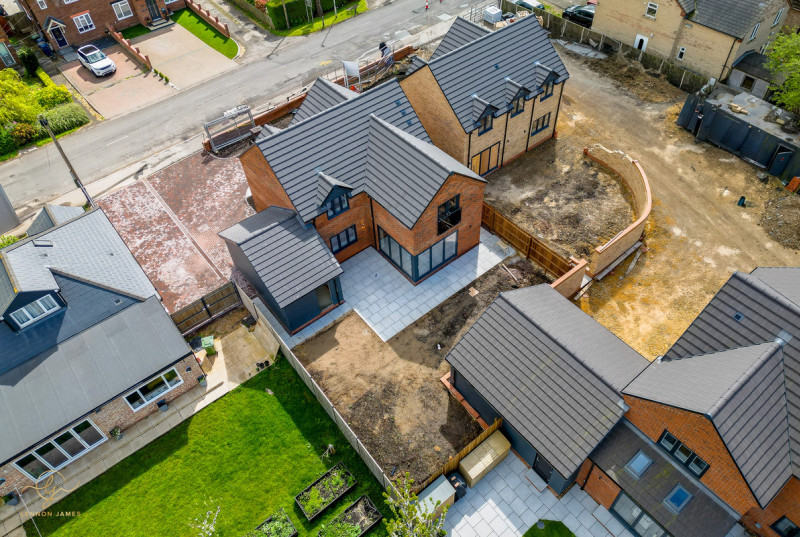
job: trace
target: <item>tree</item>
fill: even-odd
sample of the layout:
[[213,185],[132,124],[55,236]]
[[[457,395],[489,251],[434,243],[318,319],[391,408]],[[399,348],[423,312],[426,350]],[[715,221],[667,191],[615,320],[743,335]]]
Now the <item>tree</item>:
[[28,87],[22,80],[19,75],[15,70],[9,68],[0,71],[0,126],[12,122],[18,122],[31,123],[35,121],[37,115],[41,110],[41,108]]
[[779,33],[774,41],[767,50],[768,61],[766,67],[775,75],[780,74],[785,77],[785,82],[780,86],[773,86],[775,102],[793,112],[800,112],[800,34],[794,33],[785,34]]
[[440,502],[428,509],[421,509],[416,495],[412,489],[413,481],[407,472],[404,477],[395,488],[395,495],[384,492],[384,496],[393,514],[393,518],[385,523],[387,531],[390,537],[443,537],[447,534],[443,528],[446,512],[449,506],[442,506],[442,515],[436,519],[436,512]]

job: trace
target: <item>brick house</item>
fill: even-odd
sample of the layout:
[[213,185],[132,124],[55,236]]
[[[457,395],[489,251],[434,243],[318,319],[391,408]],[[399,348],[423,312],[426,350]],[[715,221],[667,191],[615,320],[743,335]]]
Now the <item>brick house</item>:
[[518,157],[555,135],[564,82],[569,75],[548,36],[535,17],[526,17],[490,34],[483,28],[458,16],[428,62],[416,57],[410,69],[411,74],[400,83],[434,144],[475,172],[484,175]]
[[109,440],[112,428],[126,429],[197,384],[198,367],[194,356],[161,304],[159,296],[103,212],[98,208],[84,213],[82,208],[48,206],[38,215],[28,231],[30,237],[0,250],[0,372],[0,429],[0,495],[24,491],[42,477],[59,470]]
[[415,285],[479,243],[485,180],[430,143],[430,138],[397,81],[392,80],[360,95],[320,79],[315,82],[289,127],[284,130],[265,127],[253,146],[240,156],[258,214],[221,233],[234,261],[286,329],[293,334],[346,300],[337,277],[343,272],[339,264],[371,246]]
[[28,17],[41,31],[54,50],[58,50],[82,44],[105,37],[109,26],[118,31],[139,24],[147,26],[157,25],[166,21],[170,12],[183,8],[185,4],[183,0],[116,0],[112,1],[98,0],[19,0],[19,4],[25,11]]
[[[455,389],[487,420],[502,415],[509,423],[513,449],[560,495],[571,485],[580,486],[615,516],[632,533],[641,537],[730,537],[747,531],[763,537],[796,537],[800,532],[800,404],[797,387],[800,373],[800,268],[758,268],[749,274],[735,273],[665,355],[644,368],[632,349],[616,349],[600,331],[592,329],[587,316],[553,291],[534,287],[502,294],[447,356]],[[614,394],[621,394],[620,411],[612,404]],[[615,371],[617,381],[631,379],[621,388],[608,373]],[[598,404],[598,392],[607,396],[605,405]],[[497,355],[513,356],[507,362]],[[591,414],[600,411],[602,420]]]
[[9,38],[7,32],[11,30],[5,17],[0,16],[0,69],[11,67],[13,67],[18,64],[18,59],[16,51],[10,44]]
[[750,51],[763,53],[775,34],[781,30],[790,10],[790,4],[785,0],[659,0],[642,2],[638,0],[602,0],[597,3],[592,29],[635,48],[646,51],[684,66],[689,70],[720,80],[726,79],[738,58]]

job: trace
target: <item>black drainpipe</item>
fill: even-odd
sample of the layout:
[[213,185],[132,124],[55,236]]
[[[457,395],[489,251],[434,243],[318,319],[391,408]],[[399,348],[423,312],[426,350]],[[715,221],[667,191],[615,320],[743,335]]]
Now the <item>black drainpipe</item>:
[[506,121],[504,130],[504,134],[502,142],[503,142],[502,147],[499,166],[497,167],[502,167],[504,163],[504,154],[506,141],[508,123],[510,119],[510,110],[506,114]]
[[558,118],[560,110],[560,106],[563,98],[563,92],[565,85],[566,81],[562,82],[562,86],[557,107],[556,116],[556,117],[553,125],[554,133],[558,132],[556,130]]
[[[466,166],[471,169],[471,138],[472,132],[468,133],[468,153],[467,157],[468,157],[467,161]],[[477,171],[474,173],[478,173]]]
[[580,489],[584,491],[585,485],[588,481],[589,477],[590,477],[593,470],[596,465],[594,461],[590,459],[592,464],[586,478],[582,484],[580,485]]
[[370,202],[370,209],[373,232],[374,242],[373,247],[380,251],[380,249],[378,246],[377,230],[377,226],[374,219],[373,202],[372,197],[368,195]]
[[531,99],[532,104],[531,105],[531,119],[529,124],[529,128],[527,133],[526,148],[526,153],[529,149],[529,143],[532,136],[532,126],[535,114],[535,105],[538,95]]

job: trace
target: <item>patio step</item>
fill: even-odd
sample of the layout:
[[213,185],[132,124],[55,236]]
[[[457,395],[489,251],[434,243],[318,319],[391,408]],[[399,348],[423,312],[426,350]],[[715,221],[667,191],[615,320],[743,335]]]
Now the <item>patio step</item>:
[[146,26],[149,30],[153,31],[162,29],[170,26],[175,24],[175,22],[169,19],[162,19],[159,21],[157,21],[153,24]]

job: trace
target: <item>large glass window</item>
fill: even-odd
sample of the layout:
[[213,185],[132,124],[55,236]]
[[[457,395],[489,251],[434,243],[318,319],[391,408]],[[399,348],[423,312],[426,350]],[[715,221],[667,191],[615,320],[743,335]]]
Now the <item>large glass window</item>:
[[335,253],[356,242],[357,240],[356,227],[354,225],[331,237],[330,242],[331,246],[331,250]]
[[152,379],[124,397],[125,399],[134,411],[135,411],[153,400],[178,386],[183,382],[175,369],[172,368]]
[[31,303],[26,305],[10,314],[11,318],[17,323],[20,328],[24,327],[56,311],[61,308],[51,295],[46,295]]
[[532,136],[548,128],[550,124],[551,112],[549,112],[538,118],[534,123],[531,133]]
[[11,66],[15,64],[15,60],[5,43],[0,42],[0,58],[5,66]]
[[696,476],[701,477],[709,467],[708,463],[698,456],[690,449],[682,443],[673,435],[665,430],[662,435],[659,441],[659,445],[673,456],[679,462],[688,468]]
[[57,470],[83,455],[106,439],[91,421],[87,419],[74,426],[58,434],[19,459],[15,461],[15,465],[33,480],[37,480],[41,476],[47,472]]
[[89,13],[86,13],[75,17],[73,19],[80,34],[81,33],[85,33],[96,28]]
[[382,229],[378,226],[378,243],[380,251],[394,263],[397,267],[408,275],[412,280],[417,281],[456,256],[458,240],[457,231],[445,237],[418,255],[413,256]]
[[636,479],[640,478],[652,463],[652,460],[640,450],[634,456],[627,464],[625,467]]
[[667,537],[670,535],[659,526],[651,516],[642,509],[625,493],[621,493],[612,506],[611,511],[620,519],[636,534],[640,537]]
[[119,20],[125,19],[133,16],[128,0],[123,0],[111,4],[117,18]]
[[457,195],[438,207],[438,213],[437,234],[445,233],[460,223],[461,218],[460,195]]
[[692,496],[686,489],[679,484],[677,484],[667,496],[664,500],[664,504],[670,509],[676,513],[679,513],[688,503]]
[[782,517],[772,525],[772,529],[777,533],[783,537],[796,537],[800,536],[800,528],[788,518],[784,516]]
[[343,195],[333,199],[327,203],[326,208],[327,215],[329,219],[349,209],[349,203],[346,195]]

